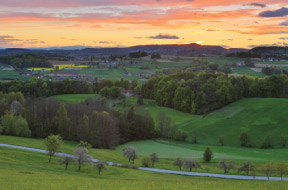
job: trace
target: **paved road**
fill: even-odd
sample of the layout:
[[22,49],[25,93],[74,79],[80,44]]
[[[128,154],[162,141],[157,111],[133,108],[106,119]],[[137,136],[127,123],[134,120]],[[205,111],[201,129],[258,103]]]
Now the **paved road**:
[[[151,168],[139,167],[139,170],[149,171],[161,173],[175,174],[180,175],[194,176],[207,177],[211,177],[229,179],[249,180],[267,180],[269,179],[266,177],[260,176],[256,176],[255,179],[252,177],[254,176],[234,175],[216,174],[208,173],[188,172],[183,171],[167,170],[163,169]],[[4,147],[15,148],[19,149],[32,151],[42,153],[47,153],[47,151],[45,150],[33,148],[26,147],[14,145],[4,144],[0,144],[0,146]],[[73,155],[64,153],[55,153],[55,155],[63,157],[73,157]],[[269,180],[274,181],[281,181],[281,178],[279,177],[270,177]],[[111,162],[106,162],[110,165],[116,165],[114,164],[121,166],[121,164],[119,164]],[[96,159],[91,160],[94,162],[98,162],[100,160]],[[286,177],[282,179],[288,182],[288,178]]]

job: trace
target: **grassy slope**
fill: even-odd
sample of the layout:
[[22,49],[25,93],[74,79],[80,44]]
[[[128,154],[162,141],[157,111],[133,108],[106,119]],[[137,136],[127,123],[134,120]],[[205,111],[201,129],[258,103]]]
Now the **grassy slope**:
[[238,139],[241,131],[247,131],[252,138],[252,143],[259,146],[266,136],[270,135],[274,138],[275,144],[279,146],[279,140],[282,135],[288,135],[288,122],[287,118],[288,112],[287,108],[288,104],[288,99],[275,99],[269,98],[261,99],[256,98],[254,99],[243,99],[227,106],[219,110],[217,110],[209,114],[205,117],[203,117],[181,126],[181,129],[191,134],[193,130],[198,130],[200,134],[199,142],[206,143],[217,144],[219,136],[224,136],[226,144],[233,145],[239,145]]
[[[95,158],[107,161],[112,161],[118,163],[128,164],[128,160],[122,156],[121,151],[124,146],[135,146],[139,152],[140,158],[134,162],[136,165],[140,166],[142,157],[155,152],[159,154],[160,162],[155,165],[158,168],[177,170],[179,169],[173,165],[175,158],[179,156],[184,159],[189,158],[197,159],[201,164],[203,169],[199,169],[198,172],[207,172],[205,168],[209,168],[209,172],[214,173],[223,173],[222,169],[218,169],[218,161],[225,158],[225,159],[234,160],[238,167],[243,162],[249,160],[256,164],[259,170],[265,162],[271,161],[275,162],[280,161],[287,161],[286,159],[288,155],[287,149],[277,149],[267,150],[243,148],[231,147],[209,146],[215,155],[211,163],[203,163],[202,159],[202,155],[206,147],[205,145],[193,145],[189,143],[158,140],[149,140],[147,141],[131,142],[117,147],[116,150],[94,149],[90,149],[90,154]],[[2,136],[0,134],[0,143],[11,144],[45,149],[42,139],[22,138],[18,137]],[[64,141],[60,151],[63,152],[72,154],[77,145],[75,142]],[[231,171],[231,174],[238,174],[237,171]],[[258,173],[258,175],[264,175],[262,172]],[[48,156],[46,156],[45,160],[48,160]]]
[[97,170],[90,167],[86,164],[83,167],[81,173],[77,172],[75,163],[71,164],[66,172],[63,167],[64,166],[59,165],[54,158],[51,163],[47,162],[46,155],[37,153],[0,147],[0,174],[5,174],[0,176],[1,189],[19,189],[23,190],[40,189],[111,189],[192,189],[248,189],[285,189],[287,182],[276,182],[266,181],[268,182],[252,181],[228,180],[211,178],[189,177],[156,173],[112,167],[107,167],[110,169],[102,171],[102,176],[97,176]]

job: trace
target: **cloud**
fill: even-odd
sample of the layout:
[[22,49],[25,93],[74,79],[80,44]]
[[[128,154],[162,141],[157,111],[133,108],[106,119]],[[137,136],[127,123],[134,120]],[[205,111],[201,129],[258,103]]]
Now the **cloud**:
[[288,40],[288,37],[282,37],[280,38],[277,39],[284,40]]
[[259,12],[259,16],[264,17],[283,17],[288,15],[288,8],[284,7],[280,8],[282,9],[278,9],[273,11],[264,11],[260,13]]
[[252,45],[248,46],[251,48],[260,47],[264,47],[262,46],[266,47],[269,46],[267,47],[274,46],[285,46],[288,44],[284,42],[285,43],[281,42],[276,42],[272,44],[266,44]]
[[285,22],[282,22],[278,25],[283,26],[288,26],[288,21],[283,21]]
[[245,6],[253,6],[263,8],[267,7],[266,6],[266,4],[258,3],[249,3],[247,4],[242,5]]
[[18,42],[23,40],[18,39],[13,36],[5,35],[1,36],[0,37],[0,43],[5,43]]
[[155,36],[146,37],[146,38],[155,39],[179,39],[181,38],[175,35],[173,35],[161,33]]

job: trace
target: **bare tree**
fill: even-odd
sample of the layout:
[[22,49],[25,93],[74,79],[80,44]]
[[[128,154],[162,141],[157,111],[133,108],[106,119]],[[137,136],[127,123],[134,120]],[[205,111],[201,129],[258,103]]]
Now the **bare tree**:
[[156,153],[152,153],[151,155],[150,153],[150,158],[152,163],[152,167],[154,167],[154,163],[157,162],[159,162],[159,158],[157,154]]
[[226,159],[224,159],[220,161],[219,164],[219,168],[223,168],[224,170],[224,174],[229,173],[229,171],[233,169],[234,171],[235,167],[235,163],[233,161],[227,162]]
[[267,175],[268,181],[271,175],[272,175],[274,171],[273,172],[274,166],[275,165],[271,162],[269,162],[265,164],[262,169],[263,173],[265,173],[266,177]]
[[239,173],[243,171],[247,174],[245,175],[249,175],[249,172],[252,170],[250,169],[254,167],[254,163],[253,165],[250,161],[248,161],[244,163],[243,164],[239,169],[238,167],[238,171]]
[[74,152],[74,158],[75,160],[78,164],[78,171],[80,171],[82,164],[86,162],[91,162],[92,160],[92,158],[89,154],[88,156],[88,152],[89,152],[87,148],[83,147],[78,147]]
[[106,162],[104,161],[99,161],[98,163],[93,166],[96,168],[98,168],[98,173],[100,177],[101,175],[101,173],[102,169],[106,169],[107,170],[106,166]]
[[173,165],[179,167],[180,171],[181,171],[181,169],[184,163],[183,160],[181,160],[178,156],[177,158],[174,162]]
[[59,160],[58,160],[60,164],[64,164],[65,166],[65,170],[67,170],[69,163],[73,161],[73,159],[69,157],[65,157],[64,159],[59,158]]
[[250,170],[252,174],[254,181],[256,177],[256,172],[257,172],[255,164],[254,166],[253,164],[250,168]]
[[189,159],[185,161],[183,165],[184,165],[185,168],[189,168],[190,172],[191,172],[193,168],[195,168],[197,172],[198,167],[199,168],[201,168],[201,165],[196,161],[192,159]]
[[283,162],[279,162],[277,165],[277,170],[279,175],[280,173],[281,179],[282,181],[283,175],[288,173],[288,165],[287,164]]
[[137,151],[135,147],[131,146],[128,146],[126,147],[122,150],[123,156],[129,159],[129,163],[130,162],[132,161],[133,165],[136,158],[137,160],[138,156]]
[[49,157],[49,162],[51,162],[51,157],[54,156],[55,152],[59,150],[62,144],[62,140],[60,136],[58,135],[52,135],[48,136],[45,140],[44,138],[44,143],[46,147],[46,149],[48,152],[50,159]]

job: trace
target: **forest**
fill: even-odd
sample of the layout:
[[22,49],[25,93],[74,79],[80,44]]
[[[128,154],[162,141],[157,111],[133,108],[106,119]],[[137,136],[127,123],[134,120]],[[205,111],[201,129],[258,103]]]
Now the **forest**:
[[32,67],[38,67],[49,68],[54,66],[50,63],[48,61],[46,57],[42,55],[36,54],[20,54],[18,55],[0,56],[0,63],[5,63],[3,64],[11,65],[12,67],[20,69]]

